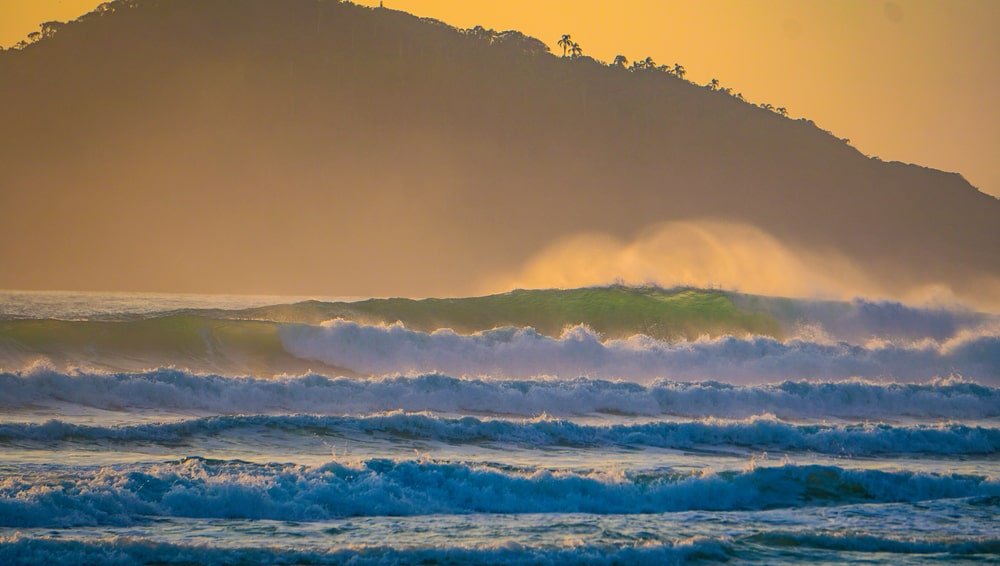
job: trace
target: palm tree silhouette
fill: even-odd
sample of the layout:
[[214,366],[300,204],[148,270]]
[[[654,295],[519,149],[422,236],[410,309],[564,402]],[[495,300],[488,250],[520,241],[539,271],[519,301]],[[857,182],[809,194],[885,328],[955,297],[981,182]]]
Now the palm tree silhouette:
[[557,43],[558,45],[562,47],[563,51],[563,57],[567,57],[567,50],[573,44],[570,34],[564,34],[561,38]]
[[720,84],[719,80],[714,78],[706,85],[710,90],[716,90],[719,88]]
[[774,110],[783,117],[788,117],[788,112],[786,108],[784,107],[779,107]]
[[685,68],[680,63],[675,63],[673,70],[673,74],[682,79],[686,73]]
[[577,58],[583,54],[583,50],[581,46],[577,43],[573,42],[570,48],[570,53],[572,58]]
[[647,69],[652,70],[656,68],[655,62],[652,58],[647,56],[644,60],[643,62],[644,64],[644,68]]
[[770,111],[771,111],[775,108],[769,103],[764,103],[760,105],[761,108]]
[[621,68],[625,68],[628,63],[627,58],[623,55],[617,55],[613,61],[612,66]]

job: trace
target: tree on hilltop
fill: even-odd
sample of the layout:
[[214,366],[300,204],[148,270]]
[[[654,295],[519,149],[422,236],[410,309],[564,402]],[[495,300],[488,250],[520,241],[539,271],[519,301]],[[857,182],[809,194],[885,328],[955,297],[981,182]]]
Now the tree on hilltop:
[[561,38],[557,43],[563,50],[563,57],[567,56],[568,49],[573,45],[573,42],[570,34],[563,34]]

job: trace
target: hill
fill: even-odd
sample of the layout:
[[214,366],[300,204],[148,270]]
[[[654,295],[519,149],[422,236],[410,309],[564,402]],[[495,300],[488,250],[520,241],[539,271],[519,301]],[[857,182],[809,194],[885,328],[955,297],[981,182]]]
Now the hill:
[[423,296],[471,293],[491,274],[512,272],[550,243],[580,232],[598,232],[626,239],[667,220],[710,218],[756,226],[791,247],[841,254],[885,289],[898,294],[919,286],[944,285],[977,304],[1000,305],[1000,201],[977,190],[956,174],[869,158],[806,119],[793,120],[663,72],[617,68],[586,57],[565,58],[550,54],[543,43],[515,32],[463,30],[401,12],[323,0],[117,0],[71,24],[47,24],[34,44],[0,53],[0,205],[8,213],[0,227],[0,287],[346,294]]

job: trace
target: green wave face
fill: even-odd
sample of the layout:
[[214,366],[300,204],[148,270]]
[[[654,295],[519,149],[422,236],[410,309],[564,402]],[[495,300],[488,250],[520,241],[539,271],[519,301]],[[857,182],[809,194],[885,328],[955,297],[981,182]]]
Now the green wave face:
[[331,370],[351,375],[337,368],[330,368],[318,362],[307,362],[291,356],[283,348],[277,331],[279,324],[270,321],[230,320],[191,315],[174,315],[137,320],[113,321],[14,320],[0,321],[0,368],[17,369],[42,358],[59,365],[82,364],[86,366],[119,370],[137,370],[161,366],[176,366],[196,371],[262,374]]
[[711,290],[614,287],[563,290],[516,290],[508,293],[479,297],[448,299],[374,299],[352,303],[325,303],[314,301],[229,312],[226,316],[285,322],[316,323],[338,317],[368,323],[392,323],[398,321],[410,328],[423,331],[450,328],[464,334],[503,326],[532,327],[545,335],[558,336],[566,326],[584,324],[608,338],[619,338],[640,334],[667,340],[690,339],[704,336],[759,334],[780,338],[782,334],[779,322],[773,317],[758,310],[738,307],[728,293]]
[[137,319],[74,321],[48,320],[0,320],[0,367],[14,369],[44,358],[57,364],[76,364],[120,370],[133,370],[172,365],[198,371],[267,374],[313,370],[351,375],[351,371],[297,358],[286,352],[277,331],[281,323],[315,324],[338,317],[369,324],[401,322],[411,329],[430,332],[443,327],[467,334],[503,326],[532,327],[546,335],[558,337],[566,327],[583,323],[609,339],[642,334],[665,340],[693,339],[702,336],[755,334],[782,337],[778,320],[755,309],[738,307],[727,292],[688,289],[668,290],[653,288],[606,287],[568,290],[518,290],[499,295],[450,299],[373,299],[354,303],[313,301],[240,310],[192,310]]

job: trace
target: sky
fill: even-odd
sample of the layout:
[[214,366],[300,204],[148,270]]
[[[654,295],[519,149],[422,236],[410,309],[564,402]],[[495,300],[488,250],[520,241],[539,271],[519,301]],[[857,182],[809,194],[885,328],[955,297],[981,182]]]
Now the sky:
[[[682,63],[693,81],[703,83],[715,78],[751,100],[786,107],[793,117],[806,117],[843,138],[866,154],[958,172],[982,191],[1000,197],[1000,104],[1000,25],[1000,0],[839,0],[831,3],[814,0],[689,0],[578,0],[570,3],[545,0],[386,0],[386,7],[438,19],[459,27],[483,26],[498,29],[517,29],[546,41],[555,52],[557,38],[568,32],[590,55],[606,61],[621,53],[630,59],[650,56],[659,63]],[[42,21],[72,19],[96,7],[97,0],[0,0],[0,45],[10,45],[25,37]]]

